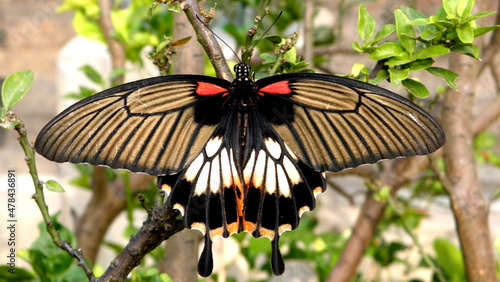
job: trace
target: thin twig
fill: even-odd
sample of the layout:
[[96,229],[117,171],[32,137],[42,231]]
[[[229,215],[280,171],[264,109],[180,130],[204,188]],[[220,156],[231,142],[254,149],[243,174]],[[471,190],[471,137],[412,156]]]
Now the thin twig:
[[255,18],[254,23],[249,29],[246,34],[246,45],[241,58],[243,62],[247,62],[252,57],[253,49],[253,39],[257,32],[258,28],[260,24],[264,18],[270,11],[270,0],[265,0],[260,3],[260,7],[259,7],[257,16]]
[[326,181],[329,187],[333,188],[333,189],[346,198],[351,206],[354,206],[355,202],[353,196],[348,193],[340,186],[332,180],[330,178],[326,178]]
[[217,77],[222,78],[228,80],[232,80],[233,76],[227,64],[221,49],[216,39],[209,29],[202,24],[198,19],[198,17],[202,19],[205,17],[199,13],[200,7],[196,0],[179,0],[179,6],[185,13],[189,21],[193,27],[196,32],[197,39],[203,47],[209,58],[215,70]]
[[47,204],[46,205],[43,188],[43,185],[39,178],[36,165],[35,156],[35,152],[27,138],[27,133],[23,122],[11,112],[8,112],[7,117],[10,121],[14,121],[16,125],[14,129],[18,132],[18,140],[25,154],[26,161],[35,189],[35,193],[32,197],[35,201],[41,213],[46,226],[46,230],[52,239],[53,243],[61,249],[67,251],[72,256],[78,260],[78,264],[84,271],[91,282],[94,278],[91,268],[86,262],[84,257],[81,251],[73,249],[69,243],[61,239],[59,232],[56,229],[50,217]]

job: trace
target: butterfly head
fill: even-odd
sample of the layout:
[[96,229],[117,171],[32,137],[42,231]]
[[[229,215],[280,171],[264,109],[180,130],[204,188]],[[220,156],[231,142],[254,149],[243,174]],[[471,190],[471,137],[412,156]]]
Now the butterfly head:
[[236,75],[236,79],[239,80],[244,80],[249,78],[250,72],[250,66],[247,64],[241,63],[234,65],[234,70]]

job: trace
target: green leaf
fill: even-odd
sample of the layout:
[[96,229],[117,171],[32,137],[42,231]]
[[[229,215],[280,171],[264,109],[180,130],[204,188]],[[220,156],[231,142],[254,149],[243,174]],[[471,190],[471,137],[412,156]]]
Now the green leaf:
[[427,88],[421,83],[415,80],[407,78],[402,81],[403,86],[412,94],[417,97],[421,98],[425,98],[429,96],[430,96],[430,94]]
[[418,11],[407,6],[401,6],[399,9],[408,16],[411,21],[412,19],[412,22],[417,19],[427,19],[427,17],[422,13]]
[[420,32],[420,37],[422,40],[429,41],[436,40],[440,40],[443,35],[444,31],[442,30],[438,30],[426,29],[426,30],[421,33]]
[[472,43],[474,39],[474,31],[473,31],[471,23],[470,22],[460,26],[456,29],[458,37],[462,43],[467,44],[472,44]]
[[411,71],[418,71],[427,69],[433,65],[434,64],[434,60],[430,58],[429,59],[419,60],[417,60],[413,62],[409,65]]
[[92,66],[88,65],[85,65],[79,68],[79,70],[80,70],[84,73],[87,78],[96,84],[100,85],[104,84],[104,81],[102,77]]
[[449,281],[466,281],[464,266],[462,255],[459,249],[450,242],[444,239],[436,239],[434,242],[434,249],[436,253],[436,260],[438,264],[443,271],[446,276],[450,278]]
[[383,187],[373,195],[373,198],[377,201],[387,201],[388,198],[391,197],[391,191],[389,187],[387,186],[385,186]]
[[396,29],[397,35],[399,40],[406,50],[411,54],[415,49],[416,43],[414,30],[410,20],[404,12],[398,9],[394,12],[396,23]]
[[401,82],[402,81],[408,78],[409,74],[409,68],[401,69],[391,68],[387,71],[389,71],[390,79],[391,83],[395,86],[399,86]]
[[14,73],[8,76],[3,83],[2,88],[2,101],[5,111],[9,111],[14,105],[18,103],[27,92],[30,88],[33,82],[33,72],[29,70],[25,70]]
[[428,72],[438,77],[443,78],[448,85],[453,89],[457,89],[456,81],[458,78],[458,74],[446,69],[437,67],[431,67],[427,69]]
[[458,2],[456,8],[456,12],[459,17],[463,19],[469,17],[474,5],[474,0],[458,0]]
[[469,45],[459,45],[455,46],[450,50],[454,51],[467,55],[476,59],[479,59],[479,50],[477,46],[473,45],[467,46]]
[[76,33],[90,39],[101,42],[104,42],[104,36],[98,23],[97,20],[90,20],[84,12],[80,10],[76,10],[73,19],[73,24]]
[[314,28],[313,34],[314,42],[313,41],[314,46],[319,46],[330,45],[334,43],[335,39],[335,35],[333,29],[329,26],[325,25],[321,25]]
[[487,26],[479,27],[475,29],[474,30],[474,36],[475,38],[487,33],[496,29],[500,27],[500,25],[496,25],[494,26]]
[[489,16],[497,13],[495,12],[490,12],[485,11],[477,13],[473,15],[472,15],[469,17],[464,21],[461,23],[466,23],[480,18]]
[[388,77],[389,79],[389,74],[387,70],[382,70],[378,72],[376,77],[373,79],[369,81],[369,83],[377,85],[378,84],[382,81],[387,79]]
[[362,63],[355,63],[352,68],[351,70],[351,74],[355,77],[358,77],[361,72],[362,72],[364,68],[365,70],[365,65]]
[[[87,280],[84,271],[77,266],[77,262],[70,256],[53,243],[52,239],[48,233],[44,222],[41,222],[38,226],[40,236],[32,243],[31,247],[27,250],[27,254],[23,255],[30,264],[33,269],[39,277],[38,281],[83,281]],[[76,239],[69,229],[60,224],[57,219],[58,215],[57,213],[56,215],[51,217],[52,222],[63,240],[70,242],[72,246],[76,246]]]
[[382,266],[388,266],[390,265],[397,260],[398,260],[397,256],[397,252],[407,249],[407,247],[403,244],[399,242],[392,242],[388,244],[385,240],[382,240],[381,242],[375,245],[374,253],[373,256],[376,262],[380,264]]
[[12,273],[8,271],[13,268],[7,265],[1,265],[0,268],[0,281],[11,281],[22,282],[26,281],[27,282],[36,281],[36,277],[30,272],[27,270],[16,265],[14,269],[15,273]]
[[443,5],[444,11],[445,11],[447,16],[452,16],[456,15],[456,4],[457,6],[456,0],[443,0]]
[[351,47],[356,51],[360,53],[363,53],[364,51],[360,44],[359,43],[354,41],[354,42],[351,43]]
[[280,36],[276,35],[268,35],[262,38],[263,39],[267,40],[274,44],[279,44],[283,42],[284,40],[284,38]]
[[370,43],[373,44],[375,44],[385,39],[390,35],[396,30],[396,26],[392,24],[386,24],[388,25],[384,25],[375,35],[373,39]]
[[429,25],[433,22],[430,19],[426,18],[419,18],[417,19],[416,19],[412,21],[411,20],[411,25],[414,26],[424,26]]
[[47,190],[54,192],[58,192],[60,193],[65,192],[65,191],[61,185],[57,182],[53,180],[49,180],[45,182],[45,186]]
[[360,37],[363,42],[367,42],[372,36],[374,32],[375,26],[375,21],[373,17],[369,14],[365,6],[364,5],[360,5],[358,11],[358,33]]
[[404,50],[404,49],[399,43],[395,42],[388,42],[376,47],[376,48],[370,55],[370,59],[377,61],[380,60],[398,56],[405,51]]
[[416,59],[409,56],[411,55],[407,52],[403,52],[397,56],[390,58],[385,64],[388,66],[392,67],[404,65],[412,62]]
[[168,11],[173,12],[179,14],[183,12],[181,8],[179,7],[179,3],[173,2],[175,3],[168,4],[167,9]]
[[290,50],[285,53],[283,57],[291,63],[295,63],[297,59],[297,53],[295,47],[292,47]]
[[122,76],[126,74],[127,73],[127,69],[125,68],[114,68],[109,75],[109,80],[113,81],[114,80],[117,78]]
[[446,54],[450,52],[450,49],[441,45],[431,45],[431,46],[418,50],[415,55],[417,59],[424,59],[441,56]]

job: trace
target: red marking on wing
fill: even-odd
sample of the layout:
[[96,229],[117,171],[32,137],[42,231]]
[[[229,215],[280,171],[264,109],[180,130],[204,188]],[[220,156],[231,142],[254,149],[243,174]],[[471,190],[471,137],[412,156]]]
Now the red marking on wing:
[[262,92],[270,94],[289,94],[292,92],[289,86],[289,81],[285,80],[284,81],[280,81],[266,86],[260,89],[259,92]]
[[196,89],[196,93],[199,95],[214,95],[226,92],[228,91],[227,89],[215,84],[210,83],[206,82],[198,82],[198,86]]

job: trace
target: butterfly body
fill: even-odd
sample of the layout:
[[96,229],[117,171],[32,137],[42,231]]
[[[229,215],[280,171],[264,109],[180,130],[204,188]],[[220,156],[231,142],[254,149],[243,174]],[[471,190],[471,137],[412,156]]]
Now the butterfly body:
[[59,162],[87,163],[131,170],[158,176],[158,186],[167,192],[169,205],[182,213],[186,227],[200,230],[205,236],[205,246],[199,261],[198,272],[204,276],[210,275],[213,265],[211,249],[212,239],[217,236],[227,237],[232,234],[246,231],[257,237],[265,236],[272,240],[272,266],[274,274],[281,274],[285,268],[279,249],[279,237],[283,232],[297,228],[302,213],[315,208],[315,197],[326,189],[322,172],[335,171],[397,157],[429,154],[445,143],[445,136],[438,123],[427,113],[409,101],[385,89],[349,79],[319,74],[284,74],[253,81],[249,78],[250,66],[238,63],[235,67],[236,79],[232,82],[207,76],[181,75],[145,79],[106,90],[77,103],[61,113],[43,128],[35,143],[35,149],[49,159]]

